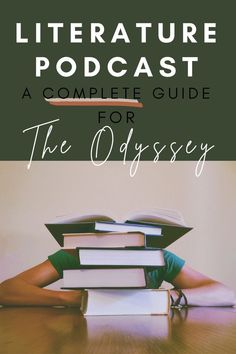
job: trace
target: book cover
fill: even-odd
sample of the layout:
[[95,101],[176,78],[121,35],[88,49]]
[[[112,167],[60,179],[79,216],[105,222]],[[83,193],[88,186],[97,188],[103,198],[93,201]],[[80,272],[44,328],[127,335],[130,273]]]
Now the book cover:
[[[98,3],[68,1],[64,4],[55,1],[30,3],[23,0],[19,3],[7,2],[1,10],[1,77],[0,180],[1,215],[0,234],[0,281],[4,281],[45,261],[60,248],[44,225],[58,215],[77,214],[112,215],[118,220],[124,215],[150,209],[179,210],[193,229],[185,236],[168,245],[166,249],[183,259],[190,267],[236,291],[234,271],[236,242],[234,232],[236,189],[236,165],[234,99],[234,3],[229,1],[216,3],[212,0],[202,3],[184,0],[179,3],[172,1],[153,1],[137,4],[125,2],[113,3],[102,0]],[[58,281],[48,285],[48,289],[59,291],[62,283]]]
[[138,247],[122,248],[81,248],[76,249],[79,262],[82,265],[116,266],[155,266],[164,266],[165,262],[163,254],[163,250],[159,249],[151,248],[142,248]]

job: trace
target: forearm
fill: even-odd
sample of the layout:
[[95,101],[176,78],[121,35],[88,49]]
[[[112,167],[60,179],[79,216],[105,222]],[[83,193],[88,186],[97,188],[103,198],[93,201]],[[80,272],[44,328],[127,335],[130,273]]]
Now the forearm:
[[13,279],[15,278],[7,280],[0,285],[0,305],[17,306],[53,306],[57,305],[70,306],[74,306],[79,305],[80,301],[79,297],[75,298],[76,294],[72,294],[72,292],[57,291],[45,289],[30,284],[20,279]]
[[[236,304],[235,299],[235,295],[233,291],[220,283],[214,282],[214,283],[195,288],[186,289],[182,289],[183,293],[186,295],[189,306],[232,306]],[[174,299],[177,295],[173,293]]]

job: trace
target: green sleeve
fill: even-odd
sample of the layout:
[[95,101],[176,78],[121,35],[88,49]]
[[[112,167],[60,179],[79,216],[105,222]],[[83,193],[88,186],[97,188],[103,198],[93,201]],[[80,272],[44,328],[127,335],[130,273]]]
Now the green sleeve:
[[55,253],[47,257],[56,270],[61,278],[63,277],[63,270],[70,269],[78,269],[80,265],[79,260],[76,256],[72,254],[67,251],[61,250],[60,250]]
[[177,275],[183,267],[185,263],[185,261],[181,258],[172,253],[172,252],[164,250],[165,268],[164,280],[168,282],[172,282],[172,281]]
[[164,250],[164,254],[165,266],[163,267],[159,267],[153,270],[153,269],[148,273],[149,279],[149,287],[152,288],[158,288],[160,287],[162,282],[166,281],[171,283],[172,281],[177,275],[185,264],[185,261],[171,252]]

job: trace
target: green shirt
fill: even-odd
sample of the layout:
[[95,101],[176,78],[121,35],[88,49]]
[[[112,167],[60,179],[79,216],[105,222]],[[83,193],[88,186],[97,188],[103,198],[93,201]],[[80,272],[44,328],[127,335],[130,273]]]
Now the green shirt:
[[[184,260],[172,253],[168,251],[164,250],[165,266],[156,268],[148,268],[149,281],[148,288],[159,288],[161,284],[164,280],[171,283],[174,278],[175,278],[182,268],[185,262]],[[49,260],[56,270],[61,278],[63,277],[63,270],[70,269],[79,269],[80,265],[78,257],[63,250],[60,250],[53,254],[48,257]]]

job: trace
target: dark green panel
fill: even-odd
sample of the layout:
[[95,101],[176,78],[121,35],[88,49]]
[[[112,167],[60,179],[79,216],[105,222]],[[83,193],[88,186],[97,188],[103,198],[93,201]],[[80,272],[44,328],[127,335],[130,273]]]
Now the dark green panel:
[[[26,1],[16,2],[8,1],[1,12],[1,80],[2,84],[0,160],[29,160],[35,131],[22,134],[23,130],[36,125],[58,119],[48,140],[51,147],[67,139],[72,146],[67,154],[61,154],[59,150],[45,156],[45,160],[90,160],[90,147],[95,133],[105,125],[110,125],[114,134],[114,144],[109,160],[122,160],[123,156],[119,151],[120,145],[127,140],[130,129],[134,129],[127,153],[127,159],[131,160],[136,156],[135,143],[151,146],[141,154],[141,160],[153,160],[156,154],[152,147],[153,143],[159,141],[159,149],[164,145],[168,145],[160,155],[160,160],[171,160],[172,154],[169,145],[175,141],[177,147],[184,145],[177,155],[177,160],[198,160],[203,152],[200,147],[201,143],[216,146],[206,155],[209,160],[236,160],[235,138],[234,87],[235,61],[234,16],[233,1],[217,2],[211,0],[206,2],[184,1],[122,2],[101,1],[97,2],[69,1],[65,2],[52,1],[35,3]],[[110,87],[118,87],[120,97],[124,97],[124,87],[130,88],[128,97],[132,98],[132,88],[140,88],[141,96],[140,100],[144,105],[143,109],[84,107],[53,107],[44,101],[42,93],[45,87],[52,87],[57,98],[57,90],[65,86],[72,97],[75,88],[88,92],[90,87],[95,87],[98,91],[97,97],[110,97]],[[167,25],[171,22],[176,23],[176,40],[168,44],[159,43],[156,34],[156,25],[159,21]],[[77,62],[77,71],[72,77],[66,78],[60,77],[55,70],[56,63],[62,56],[69,56]],[[127,62],[127,74],[120,78],[115,78],[108,74],[106,67],[108,61],[115,56],[122,56]],[[86,55],[96,57],[101,65],[101,71],[95,78],[83,78],[83,59]],[[160,59],[166,56],[174,57],[176,64],[176,75],[171,78],[165,78],[160,75]],[[90,44],[90,22],[99,22],[105,25],[104,44]],[[196,44],[182,43],[181,30],[183,21],[193,23],[197,26]],[[203,22],[216,22],[217,44],[203,44]],[[83,43],[69,43],[69,25],[73,22],[83,22]],[[118,22],[124,22],[131,43],[110,43],[113,34]],[[133,77],[134,71],[141,56],[145,56],[153,73],[152,79],[142,75],[138,78]],[[50,68],[39,78],[35,78],[35,60],[36,56],[46,56],[50,61]],[[183,56],[197,56],[199,60],[194,67],[194,74],[192,78],[186,77],[186,66],[180,61]],[[40,129],[34,155],[34,160],[40,160],[48,126]],[[65,27],[59,31],[59,44],[52,43],[51,31],[47,27],[47,22],[63,22]],[[135,28],[135,22],[152,22],[153,27],[147,31],[147,44],[140,43],[140,31]],[[15,44],[15,26],[16,22],[22,22],[23,34],[29,38],[29,44]],[[107,133],[102,136],[98,158],[102,160],[110,148],[110,135]],[[42,43],[34,43],[35,22],[42,22]],[[189,87],[197,89],[199,94],[197,99],[181,98],[182,87],[187,95]],[[165,92],[165,97],[161,99],[153,99],[152,92],[155,87],[161,87]],[[108,117],[114,110],[119,112],[112,117],[122,116],[122,121],[118,124],[112,123]],[[185,147],[189,140],[198,147],[190,154],[186,154]],[[126,123],[127,110],[134,112],[134,123]],[[175,99],[168,98],[168,88],[174,93],[177,87],[180,95]],[[33,99],[21,98],[26,87],[30,90]],[[98,111],[106,111],[106,117],[99,125],[98,118]],[[200,94],[204,86],[209,93],[209,99],[203,99]]]

